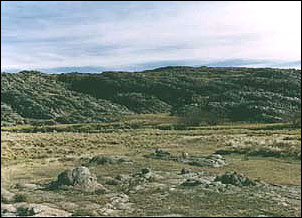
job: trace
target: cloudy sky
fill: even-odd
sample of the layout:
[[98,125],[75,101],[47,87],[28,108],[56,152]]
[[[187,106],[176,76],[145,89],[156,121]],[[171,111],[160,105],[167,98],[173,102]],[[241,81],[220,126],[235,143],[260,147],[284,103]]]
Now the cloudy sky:
[[108,69],[125,68],[130,69],[139,66],[150,66],[159,63],[166,64],[173,63],[199,65],[206,63],[233,63],[238,62],[253,65],[252,63],[301,63],[301,1],[285,2],[164,2],[49,2],[5,2],[1,1],[1,69],[27,69],[94,66]]

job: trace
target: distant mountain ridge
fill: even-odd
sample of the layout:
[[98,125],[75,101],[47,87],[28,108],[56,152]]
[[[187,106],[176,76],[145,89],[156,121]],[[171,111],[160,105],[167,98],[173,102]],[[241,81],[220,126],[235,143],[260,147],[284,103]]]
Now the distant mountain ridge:
[[46,74],[35,71],[25,71],[13,74],[9,73],[1,73],[1,126],[14,125],[20,123],[43,124],[91,122],[99,122],[115,120],[127,114],[144,113],[168,113],[179,115],[193,106],[206,103],[208,110],[221,111],[228,120],[237,121],[260,122],[277,122],[285,120],[293,114],[301,111],[301,70],[289,69],[261,68],[211,67],[168,66],[155,69],[136,72],[115,72],[111,71],[87,74],[81,73],[55,74]]
[[[104,71],[140,71],[163,67],[168,66],[190,66],[197,67],[201,66],[220,67],[245,67],[268,68],[282,68],[286,69],[291,68],[301,69],[301,60],[293,61],[267,60],[255,59],[228,59],[224,60],[207,61],[193,60],[178,60],[156,61],[136,64],[128,65],[122,65],[113,67],[97,66],[73,66],[65,67],[45,68],[36,69],[45,73],[69,73],[73,72],[86,73],[100,73]],[[22,69],[9,69],[3,68],[1,72],[5,72],[16,73],[22,71]]]

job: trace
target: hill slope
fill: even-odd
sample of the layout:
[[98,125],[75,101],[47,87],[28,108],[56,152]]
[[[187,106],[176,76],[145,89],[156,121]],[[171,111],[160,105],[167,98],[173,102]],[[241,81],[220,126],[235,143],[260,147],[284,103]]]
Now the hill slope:
[[97,99],[89,95],[67,89],[65,84],[50,75],[33,72],[22,72],[24,73],[12,74],[1,74],[1,126],[6,125],[20,123],[46,123],[50,124],[55,123],[97,122],[111,120],[113,116],[117,117],[124,114],[129,114],[133,113],[123,106],[115,104],[109,101],[101,99]]
[[169,112],[173,114],[181,114],[193,107],[200,105],[206,105],[207,110],[222,112],[227,119],[238,121],[274,122],[283,120],[295,113],[301,111],[301,70],[261,68],[239,68],[181,67],[166,67],[153,70],[132,73],[126,72],[105,72],[101,74],[81,74],[77,73],[63,74],[44,74],[37,72],[25,72],[14,74],[1,73],[1,125],[14,124],[18,122],[48,122],[67,123],[104,121],[114,119],[125,114],[136,113],[158,113]]

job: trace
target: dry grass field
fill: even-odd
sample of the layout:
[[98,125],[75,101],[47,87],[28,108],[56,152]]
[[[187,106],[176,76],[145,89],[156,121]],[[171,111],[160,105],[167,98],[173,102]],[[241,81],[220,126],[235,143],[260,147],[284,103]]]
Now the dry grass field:
[[[230,124],[215,126],[185,127],[179,125],[176,117],[161,115],[142,115],[130,116],[119,122],[114,123],[94,124],[61,125],[45,127],[22,126],[1,128],[1,187],[14,196],[11,200],[6,196],[1,196],[1,212],[3,216],[14,215],[43,215],[90,216],[280,216],[301,216],[301,129],[289,128],[287,124]],[[62,171],[80,166],[87,166],[91,172],[96,175],[98,182],[107,190],[101,193],[96,192],[90,193],[72,189],[63,189],[51,190],[47,189],[48,184],[56,179]],[[167,151],[171,157],[178,157],[184,154],[194,157],[208,157],[214,154],[220,154],[226,164],[222,167],[200,166],[170,159],[148,158],[157,148]],[[217,182],[213,179],[227,172],[235,172],[257,182],[256,186],[244,186],[228,185]],[[110,159],[119,157],[128,161],[88,164],[96,155]],[[142,169],[149,169],[151,177],[137,179]],[[27,205],[40,205],[40,209],[29,210]],[[182,169],[186,169],[189,173],[181,173]]]

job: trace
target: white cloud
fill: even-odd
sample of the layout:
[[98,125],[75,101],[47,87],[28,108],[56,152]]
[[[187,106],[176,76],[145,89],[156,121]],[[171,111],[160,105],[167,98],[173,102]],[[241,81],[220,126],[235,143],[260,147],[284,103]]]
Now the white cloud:
[[[258,59],[301,60],[301,2],[170,2],[132,3],[128,2],[119,7],[116,2],[111,5],[106,5],[106,11],[100,3],[89,3],[86,9],[80,10],[78,6],[69,5],[69,9],[64,8],[64,16],[56,11],[57,7],[62,8],[59,3],[53,8],[39,8],[43,9],[40,15],[35,15],[34,19],[28,18],[28,23],[38,19],[37,24],[31,24],[26,27],[22,17],[12,19],[16,22],[11,25],[7,17],[3,23],[1,56],[3,68],[38,67],[87,66],[111,66],[170,60],[184,60],[188,59],[205,60],[218,60],[231,58]],[[31,12],[31,8],[23,5],[23,17]],[[49,18],[41,15],[44,9]],[[73,17],[73,6],[77,12]],[[9,13],[4,16],[13,16]]]

